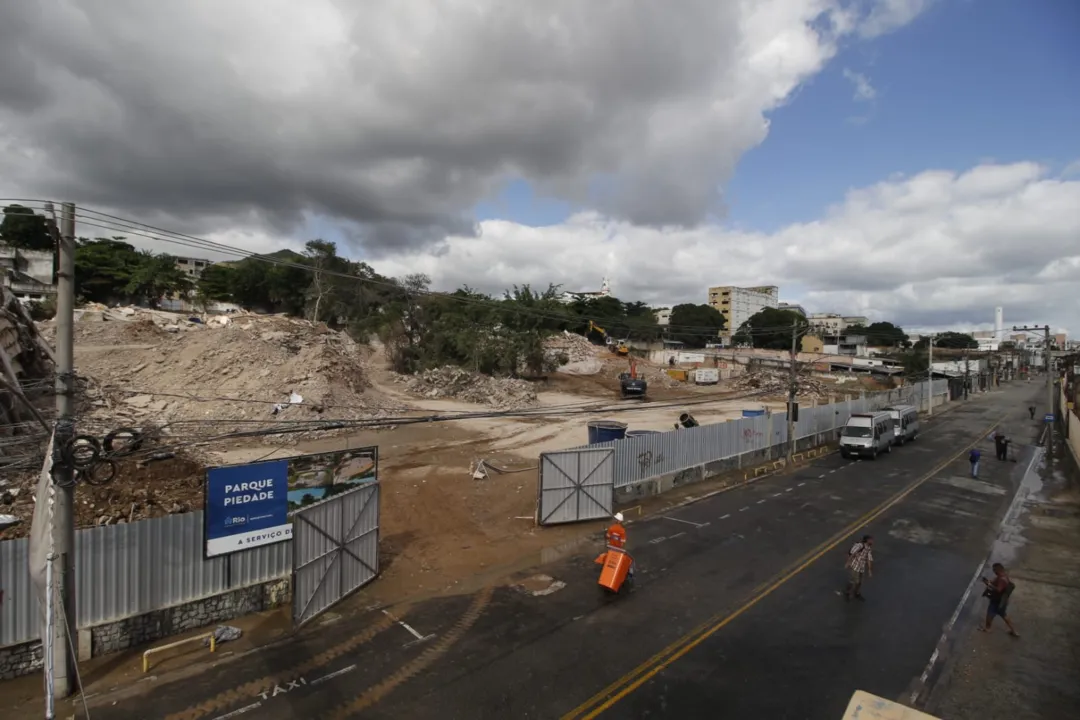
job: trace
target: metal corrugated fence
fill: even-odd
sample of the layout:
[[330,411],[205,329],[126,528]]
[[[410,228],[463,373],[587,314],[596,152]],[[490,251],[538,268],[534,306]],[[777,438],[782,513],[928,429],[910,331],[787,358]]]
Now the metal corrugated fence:
[[[611,448],[614,452],[614,483],[616,488],[624,487],[707,463],[780,446],[787,442],[786,412],[740,419],[584,446],[568,449]],[[832,404],[814,407],[800,407],[796,430],[797,439],[833,432],[844,425],[852,414],[871,411],[898,404],[916,404],[925,391],[926,381],[896,389]],[[947,381],[935,381],[935,395],[947,392]]]
[[[104,526],[79,530],[76,537],[78,625],[84,627],[112,621],[285,576],[291,572],[291,550],[289,541],[207,560],[203,559],[203,512],[198,511],[126,524]],[[24,538],[0,542],[0,589],[4,589],[4,601],[0,607],[0,647],[39,638],[39,610],[28,568],[29,540]]]
[[379,483],[369,483],[299,510],[293,516],[294,537],[292,541],[294,574],[293,597],[293,617],[296,624],[303,624],[327,609],[352,592],[375,578],[379,567]]

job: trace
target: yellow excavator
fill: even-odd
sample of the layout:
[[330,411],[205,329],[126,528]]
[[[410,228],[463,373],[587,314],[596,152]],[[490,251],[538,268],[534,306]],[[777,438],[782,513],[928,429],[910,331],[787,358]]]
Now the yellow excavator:
[[628,340],[615,340],[608,335],[605,329],[597,325],[594,321],[589,320],[589,332],[596,332],[602,335],[607,346],[615,353],[621,356],[625,356],[629,354]]

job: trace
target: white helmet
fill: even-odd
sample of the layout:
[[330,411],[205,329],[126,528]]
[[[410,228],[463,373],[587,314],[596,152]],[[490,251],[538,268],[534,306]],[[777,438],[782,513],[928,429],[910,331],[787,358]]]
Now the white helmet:
[[614,514],[614,519],[618,522],[623,522],[624,518],[623,514],[621,512]]

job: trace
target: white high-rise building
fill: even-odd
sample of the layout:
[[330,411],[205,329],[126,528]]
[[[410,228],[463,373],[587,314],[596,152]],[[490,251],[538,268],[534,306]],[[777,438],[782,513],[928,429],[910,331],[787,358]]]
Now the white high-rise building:
[[994,322],[995,338],[999,343],[1003,339],[1002,334],[1004,330],[1003,315],[1003,307],[999,306],[995,308],[995,320]]

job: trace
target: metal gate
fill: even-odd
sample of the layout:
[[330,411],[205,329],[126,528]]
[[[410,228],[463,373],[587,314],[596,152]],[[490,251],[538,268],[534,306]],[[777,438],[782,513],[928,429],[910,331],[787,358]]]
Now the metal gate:
[[614,485],[614,448],[583,448],[541,454],[540,465],[538,521],[542,526],[611,517],[613,507]]
[[296,511],[293,515],[293,554],[292,599],[294,624],[299,626],[315,617],[352,592],[374,579],[379,571],[378,553],[379,533],[379,482],[371,482]]

